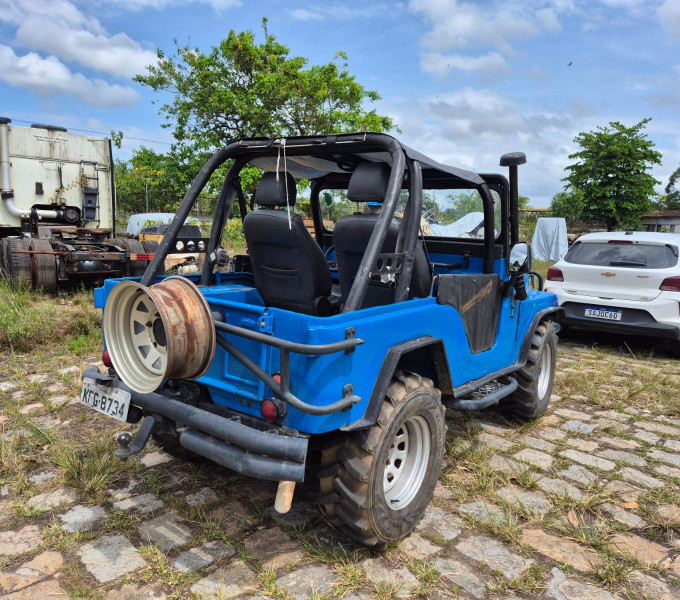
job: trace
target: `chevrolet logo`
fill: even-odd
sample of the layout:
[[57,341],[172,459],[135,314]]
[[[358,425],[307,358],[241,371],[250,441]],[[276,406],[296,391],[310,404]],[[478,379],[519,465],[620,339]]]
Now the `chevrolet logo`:
[[613,277],[617,274],[610,272],[604,272],[600,275],[607,277]]

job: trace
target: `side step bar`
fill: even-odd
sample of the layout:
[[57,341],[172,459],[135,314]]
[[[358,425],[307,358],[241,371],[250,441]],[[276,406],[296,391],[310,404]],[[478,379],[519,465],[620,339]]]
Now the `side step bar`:
[[514,378],[508,377],[508,383],[501,383],[497,381],[492,381],[483,385],[465,396],[459,398],[445,397],[442,401],[447,408],[462,410],[479,410],[498,403],[501,399],[511,394],[517,389],[518,383]]

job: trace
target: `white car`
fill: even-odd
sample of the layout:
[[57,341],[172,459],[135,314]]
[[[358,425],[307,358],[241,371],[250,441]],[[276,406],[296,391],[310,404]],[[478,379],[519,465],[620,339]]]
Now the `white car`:
[[603,232],[583,235],[575,241],[565,256],[548,270],[545,291],[554,292],[565,311],[565,317],[560,324],[593,330],[658,337],[668,339],[674,356],[680,356],[680,266],[679,262],[680,234],[645,232]]

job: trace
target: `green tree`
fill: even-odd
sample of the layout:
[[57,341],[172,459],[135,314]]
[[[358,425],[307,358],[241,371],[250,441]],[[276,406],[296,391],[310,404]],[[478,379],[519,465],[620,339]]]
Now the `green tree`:
[[575,218],[581,218],[583,210],[583,194],[577,190],[573,190],[569,192],[564,191],[558,193],[553,196],[550,206],[550,213],[552,217]]
[[175,211],[187,188],[189,183],[186,179],[186,173],[171,155],[157,153],[147,147],[142,146],[133,152],[132,158],[128,161],[116,160],[114,172],[116,189],[117,205],[120,210],[128,212],[144,212],[146,208],[147,197],[150,211]]
[[610,122],[608,127],[598,127],[597,131],[581,133],[574,140],[580,149],[568,157],[579,161],[566,167],[568,174],[563,180],[567,182],[566,188],[583,194],[583,218],[604,219],[610,232],[620,223],[630,228],[638,223],[640,216],[651,208],[655,185],[660,183],[647,172],[653,164],[661,164],[661,154],[653,149],[654,145],[642,131],[650,119],[645,119],[629,128],[618,122]]
[[664,200],[661,204],[660,208],[663,210],[676,210],[680,209],[680,167],[678,167],[671,175],[668,183],[665,189],[666,194]]
[[263,19],[264,41],[259,44],[251,31],[232,32],[206,54],[196,48],[176,45],[175,55],[169,56],[157,49],[158,63],[148,67],[148,74],[135,76],[135,80],[157,92],[170,94],[170,101],[161,105],[159,111],[165,118],[164,127],[172,128],[175,141],[172,152],[187,160],[192,179],[207,156],[233,139],[256,136],[286,136],[328,134],[346,131],[387,131],[397,128],[390,117],[378,115],[375,109],[367,111],[364,106],[380,99],[379,94],[362,86],[348,70],[347,55],[340,51],[326,64],[309,66],[306,57],[290,56],[289,48],[281,44],[267,31],[267,20]]

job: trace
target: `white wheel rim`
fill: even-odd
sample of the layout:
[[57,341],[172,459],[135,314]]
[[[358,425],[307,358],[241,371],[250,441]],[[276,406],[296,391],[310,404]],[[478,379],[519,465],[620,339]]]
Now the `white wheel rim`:
[[552,364],[552,346],[546,342],[543,347],[539,361],[539,369],[537,377],[537,389],[539,398],[543,398],[548,391],[549,384],[550,384]]
[[[149,296],[140,294],[135,301],[130,313],[130,340],[131,348],[143,368],[156,375],[164,375],[167,369],[167,348],[165,340],[156,340],[155,330],[158,326],[158,322],[161,318],[159,312]],[[163,334],[165,334],[163,326]]]
[[406,420],[398,429],[392,439],[385,465],[383,480],[383,489],[387,503],[394,510],[400,510],[409,504],[417,495],[425,478],[429,461],[431,444],[431,437],[430,426],[424,417],[416,415]]

